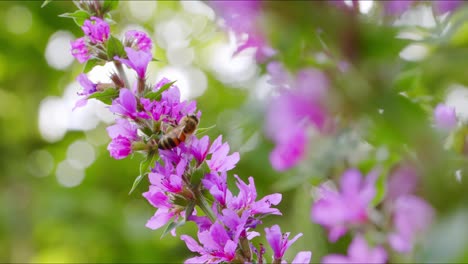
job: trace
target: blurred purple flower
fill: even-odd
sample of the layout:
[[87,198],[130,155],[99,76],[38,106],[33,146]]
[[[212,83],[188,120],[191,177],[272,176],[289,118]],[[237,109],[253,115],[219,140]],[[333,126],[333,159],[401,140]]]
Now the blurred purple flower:
[[85,20],[85,21],[82,27],[81,27],[85,35],[87,35],[92,43],[101,43],[105,42],[108,38],[109,36],[110,28],[108,24],[103,20],[97,17],[91,17],[91,19],[89,20]]
[[311,258],[312,256],[312,252],[310,251],[301,251],[297,253],[295,257],[291,262],[291,264],[299,264],[310,263]]
[[256,52],[255,56],[258,62],[262,62],[276,53],[276,51],[268,44],[266,39],[262,34],[258,27],[257,18],[259,17],[261,10],[261,1],[244,1],[210,1],[210,4],[215,10],[224,20],[224,25],[239,36],[247,33],[247,37],[244,41],[240,42],[238,47],[234,54],[234,55],[248,48],[256,48]]
[[[269,70],[275,71],[270,74],[273,76],[275,72],[282,72],[279,78],[270,81],[277,84],[279,88],[283,90],[279,96],[271,100],[267,109],[265,130],[267,134],[277,145],[270,155],[270,161],[275,169],[281,171],[288,169],[297,164],[305,156],[308,143],[306,132],[307,125],[312,124],[321,130],[325,127],[325,123],[327,115],[325,110],[322,106],[322,101],[326,95],[328,84],[328,80],[324,74],[314,69],[305,69],[299,72],[295,80],[290,81],[286,72],[282,69],[281,65],[275,64],[270,64]],[[284,87],[293,87],[296,89],[290,90],[284,90]]]
[[405,195],[398,198],[395,202],[393,210],[393,221],[395,228],[395,232],[391,233],[388,238],[392,248],[398,252],[406,253],[412,251],[414,242],[420,234],[427,230],[432,221],[434,213],[433,209],[427,202],[420,198],[412,195]]
[[354,238],[349,247],[347,256],[335,254],[328,255],[323,258],[321,262],[325,264],[348,263],[386,263],[387,259],[387,254],[383,247],[370,248],[364,238],[358,235]]
[[457,126],[457,119],[455,111],[455,109],[449,106],[442,104],[438,104],[434,111],[434,116],[435,126],[440,129],[447,131],[449,131],[453,129]]
[[145,112],[141,112],[137,111],[137,100],[133,93],[127,88],[122,88],[124,89],[120,89],[119,97],[113,101],[111,107],[110,105],[109,110],[113,113],[119,114],[134,119],[138,118],[142,118],[146,119],[150,117]]
[[70,42],[71,46],[71,54],[81,63],[83,63],[89,60],[91,56],[87,46],[86,41],[84,37],[83,37]]
[[107,148],[111,156],[115,159],[122,159],[126,157],[130,154],[132,153],[132,142],[127,138],[120,135],[112,139]]
[[388,1],[383,1],[384,9],[385,13],[388,15],[395,15],[397,16],[401,14],[410,8],[414,1],[412,0],[392,0]]
[[147,52],[151,52],[152,45],[152,41],[151,40],[145,32],[136,30],[130,30],[125,33],[125,37],[131,46],[134,46],[139,50]]
[[433,5],[437,13],[442,14],[446,13],[447,12],[451,12],[455,10],[461,6],[466,1],[460,0],[437,0],[439,1],[434,1]]
[[273,258],[273,262],[277,263],[277,261],[281,261],[286,251],[298,238],[302,236],[302,233],[297,234],[295,237],[290,240],[288,240],[290,233],[288,232],[284,233],[281,233],[281,229],[278,225],[274,225],[270,228],[265,228],[265,231],[266,239],[270,245],[274,253]]
[[403,164],[398,167],[394,172],[392,172],[389,178],[387,188],[387,193],[386,200],[393,201],[399,197],[405,195],[413,193],[416,187],[418,180],[418,175],[416,169],[412,166],[407,164]]
[[368,174],[365,180],[357,169],[348,169],[343,175],[340,182],[341,192],[334,191],[325,186],[320,187],[320,199],[314,203],[311,213],[311,217],[313,221],[327,228],[329,232],[329,240],[333,242],[337,241],[341,236],[345,234],[350,225],[365,223],[368,219],[368,212],[370,204],[375,194],[375,189],[374,185],[378,175],[377,171],[375,170]]
[[182,235],[181,238],[186,244],[190,251],[200,254],[200,256],[191,258],[185,261],[185,263],[211,263],[230,262],[234,260],[238,242],[238,237],[233,237],[231,238],[221,223],[215,222],[210,228],[209,230],[198,232],[198,238],[202,246],[190,236]]
[[139,78],[143,79],[145,76],[146,70],[149,63],[152,59],[152,54],[149,52],[141,50],[137,51],[129,47],[124,48],[128,57],[128,59],[123,59],[116,56],[113,58],[125,64],[129,67],[136,71],[137,74]]

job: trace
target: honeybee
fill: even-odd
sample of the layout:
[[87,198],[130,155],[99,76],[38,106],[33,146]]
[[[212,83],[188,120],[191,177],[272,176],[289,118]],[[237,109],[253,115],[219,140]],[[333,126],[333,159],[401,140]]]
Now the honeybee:
[[178,126],[174,127],[173,129],[169,131],[161,137],[158,143],[158,148],[164,150],[168,150],[176,147],[186,140],[189,136],[193,134],[197,127],[199,122],[198,118],[194,115],[187,115],[182,118]]

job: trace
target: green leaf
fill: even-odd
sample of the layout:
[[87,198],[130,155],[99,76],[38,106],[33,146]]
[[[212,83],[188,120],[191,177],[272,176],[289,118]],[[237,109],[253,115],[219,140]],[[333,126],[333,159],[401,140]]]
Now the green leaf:
[[74,19],[75,23],[79,26],[83,26],[85,20],[89,19],[90,17],[90,16],[86,11],[82,10],[78,10],[73,13],[66,13],[59,15],[59,17],[63,17],[70,18]]
[[159,89],[155,92],[149,92],[146,94],[145,94],[144,98],[149,98],[147,99],[159,101],[163,92],[169,89],[176,81],[172,81],[174,82],[170,82],[164,85]]
[[83,72],[86,73],[92,70],[95,66],[100,65],[104,64],[103,63],[101,60],[97,59],[91,59],[87,61],[84,67]]
[[119,0],[104,0],[103,9],[104,12],[108,12],[117,8],[119,3]]
[[44,0],[43,5],[42,3],[41,8],[45,7],[46,5],[53,1],[54,0]]
[[161,236],[162,239],[165,236],[171,231],[176,228],[181,226],[185,224],[185,220],[182,220],[178,222],[171,222],[166,228]]
[[107,53],[109,60],[113,60],[113,58],[114,56],[125,57],[126,54],[124,49],[123,45],[120,40],[111,35],[107,43]]
[[156,158],[159,156],[155,154],[157,153],[149,153],[146,159],[141,162],[140,165],[140,175],[138,175],[135,179],[131,189],[129,192],[129,195],[134,191],[139,184],[143,178],[148,172],[150,168],[156,162]]
[[375,184],[376,192],[374,197],[371,203],[373,207],[377,205],[384,199],[386,192],[386,182],[388,170],[383,170],[378,177],[376,182]]
[[112,104],[112,100],[118,97],[119,93],[120,92],[116,89],[112,88],[109,88],[101,92],[96,92],[92,94],[87,98],[90,99],[95,99],[99,100],[104,103],[109,105]]

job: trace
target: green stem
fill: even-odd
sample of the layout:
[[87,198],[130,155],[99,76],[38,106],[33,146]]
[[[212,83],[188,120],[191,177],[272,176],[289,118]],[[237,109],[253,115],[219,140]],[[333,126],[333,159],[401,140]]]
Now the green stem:
[[123,68],[121,63],[119,61],[115,61],[114,59],[114,64],[118,72],[118,73],[123,81],[124,81],[125,85],[126,88],[130,89],[129,83],[126,75]]
[[216,218],[213,211],[211,209],[209,204],[206,199],[199,190],[195,190],[194,192],[196,201],[196,203],[202,210],[210,219],[213,223],[216,221]]

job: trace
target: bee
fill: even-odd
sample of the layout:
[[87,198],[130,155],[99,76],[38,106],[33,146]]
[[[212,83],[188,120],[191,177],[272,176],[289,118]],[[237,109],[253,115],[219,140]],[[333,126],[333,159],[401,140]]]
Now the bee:
[[175,127],[169,131],[161,137],[158,143],[158,148],[164,150],[168,150],[176,147],[186,140],[190,135],[192,135],[197,128],[199,122],[198,118],[194,115],[187,115],[182,118],[178,126]]

